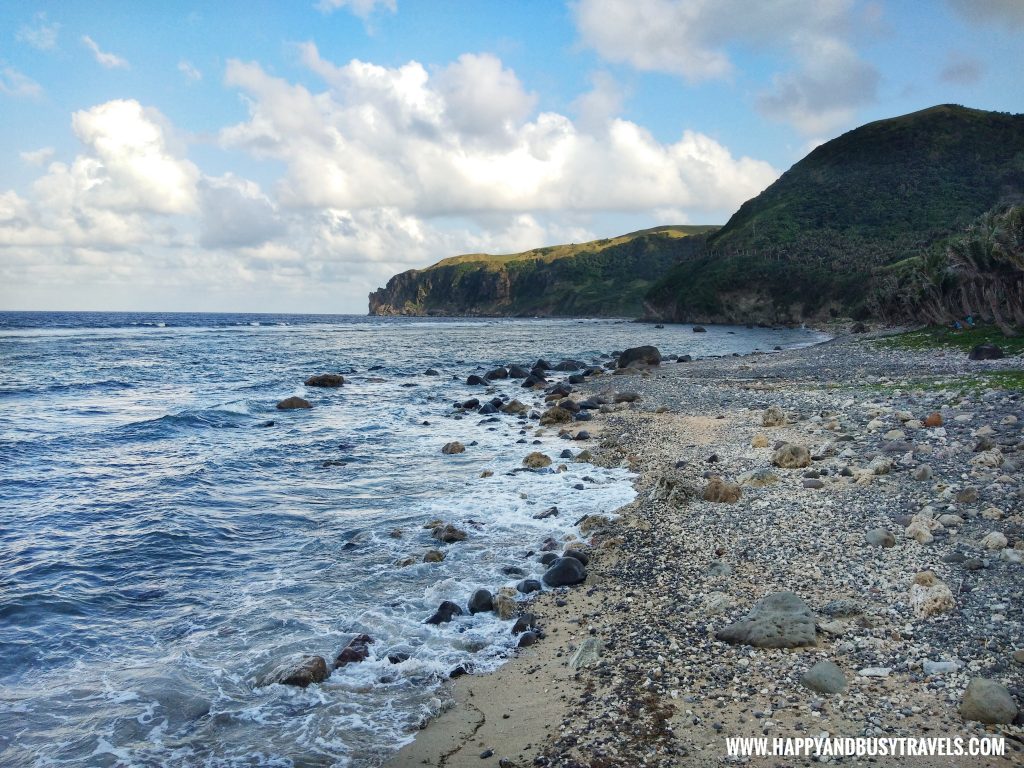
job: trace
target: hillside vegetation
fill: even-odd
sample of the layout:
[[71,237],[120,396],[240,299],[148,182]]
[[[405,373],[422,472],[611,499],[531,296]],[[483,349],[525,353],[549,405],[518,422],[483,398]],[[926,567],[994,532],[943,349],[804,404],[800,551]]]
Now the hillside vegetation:
[[709,226],[662,226],[603,240],[541,248],[510,255],[469,254],[447,258],[423,270],[411,270],[392,277],[385,286],[369,295],[369,312],[376,315],[468,315],[529,316],[538,315],[637,316],[642,310],[642,300],[652,284],[680,259],[701,247],[703,236],[717,228]]
[[816,148],[757,197],[744,203],[723,228],[708,237],[705,248],[686,257],[653,286],[647,297],[647,314],[658,318],[705,321],[793,321],[834,316],[895,316],[921,307],[893,290],[892,267],[904,263],[904,278],[929,257],[941,260],[949,243],[991,209],[1024,201],[1024,116],[981,111],[945,104],[898,118],[869,123]]

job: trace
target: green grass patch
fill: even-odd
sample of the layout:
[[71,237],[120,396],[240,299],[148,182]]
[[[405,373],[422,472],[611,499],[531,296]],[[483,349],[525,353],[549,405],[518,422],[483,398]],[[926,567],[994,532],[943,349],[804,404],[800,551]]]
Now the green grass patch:
[[999,371],[980,371],[976,373],[908,379],[890,383],[866,385],[866,389],[874,390],[889,394],[898,391],[905,392],[919,390],[930,392],[943,392],[963,394],[975,393],[987,390],[1024,391],[1024,370],[1018,369]]
[[939,348],[955,348],[968,352],[978,344],[991,343],[1000,347],[1007,356],[1021,354],[1024,350],[1024,335],[1005,337],[998,327],[991,325],[979,325],[971,328],[958,331],[942,326],[932,326],[884,338],[873,342],[881,347],[914,350],[923,350]]

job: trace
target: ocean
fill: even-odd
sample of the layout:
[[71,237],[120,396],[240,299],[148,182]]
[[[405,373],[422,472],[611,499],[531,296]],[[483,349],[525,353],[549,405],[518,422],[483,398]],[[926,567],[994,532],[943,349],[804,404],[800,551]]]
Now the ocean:
[[[710,327],[700,335],[684,324],[662,328],[612,320],[370,318],[364,316],[0,312],[0,765],[12,766],[373,766],[387,758],[444,706],[443,684],[457,667],[485,673],[515,653],[510,624],[490,614],[467,615],[437,627],[423,623],[444,599],[464,604],[475,588],[509,586],[544,572],[534,552],[547,537],[566,538],[585,514],[610,514],[634,498],[630,473],[557,458],[586,447],[514,416],[460,413],[452,404],[483,395],[484,387],[466,385],[466,377],[501,364],[570,359],[604,363],[609,352],[644,343],[696,358],[810,344],[825,338],[815,331]],[[372,636],[371,657],[305,689],[263,682],[278,663],[294,654],[319,654],[329,661],[359,632]],[[440,546],[423,525],[441,518],[469,532],[466,541]],[[512,472],[536,449],[566,465],[566,471]],[[518,380],[499,380],[490,396],[516,397],[534,407],[543,394],[522,389]],[[327,371],[346,375],[340,389],[306,388],[306,377]],[[274,404],[295,394],[311,400],[311,410],[277,411]],[[455,439],[468,446],[464,454],[443,456],[440,447]],[[442,563],[418,562],[434,546],[447,552]],[[533,518],[553,505],[558,516]]]

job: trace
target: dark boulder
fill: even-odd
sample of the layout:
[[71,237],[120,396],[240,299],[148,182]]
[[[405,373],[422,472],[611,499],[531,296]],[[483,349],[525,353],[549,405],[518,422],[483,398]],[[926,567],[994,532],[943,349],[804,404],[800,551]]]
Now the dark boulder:
[[429,368],[425,371],[424,375],[429,376],[439,376],[440,372],[435,369],[431,368]]
[[510,365],[507,370],[509,378],[518,379],[527,378],[530,374],[530,372],[522,367],[517,365]]
[[545,379],[544,379],[533,374],[530,374],[523,382],[521,386],[524,388],[531,388],[537,386],[537,385],[546,383]]
[[1005,352],[995,344],[985,343],[976,346],[969,352],[969,360],[990,360],[1001,359],[1005,357]]
[[269,682],[306,688],[309,684],[319,683],[327,679],[330,673],[325,659],[317,654],[303,657],[296,657],[285,661],[271,674]]
[[580,409],[579,405],[576,402],[569,398],[563,398],[562,400],[558,401],[557,406],[566,410],[572,413],[577,413]]
[[554,370],[565,372],[579,370],[584,367],[585,364],[579,361],[566,359],[559,362],[554,368]]
[[543,576],[543,583],[550,587],[571,586],[582,582],[587,578],[587,573],[583,563],[573,557],[561,557],[554,561]]
[[356,663],[365,660],[370,654],[369,645],[373,643],[373,639],[368,634],[360,634],[350,640],[348,644],[340,651],[334,662],[335,669],[339,668],[351,663]]
[[479,413],[483,415],[489,415],[497,413],[498,410],[492,403],[488,402],[482,405],[479,410]]
[[314,387],[336,388],[344,385],[344,377],[339,374],[322,374],[312,376],[305,380],[305,386]]
[[851,332],[855,334],[862,334],[867,332],[867,326],[862,322],[857,322],[852,325]]
[[571,374],[566,380],[571,384],[581,384],[585,383],[586,379],[585,375],[581,374]]
[[551,565],[559,556],[554,552],[545,552],[539,559],[543,565]]
[[427,619],[424,623],[435,625],[450,622],[455,617],[463,615],[463,611],[460,606],[453,602],[449,601],[443,601],[434,615]]
[[684,354],[677,357],[678,362],[692,362],[693,359],[691,355],[687,354]]
[[523,594],[528,594],[542,590],[542,586],[539,580],[533,579],[525,579],[517,584],[516,589]]
[[528,630],[536,627],[536,616],[532,613],[525,613],[519,617],[518,617],[512,628],[512,634],[519,634]]
[[518,643],[518,647],[528,647],[533,645],[539,640],[539,636],[536,632],[530,631],[526,631],[520,637]]
[[498,367],[486,373],[484,377],[490,380],[502,379],[506,379],[510,376],[508,370],[503,367]]
[[704,327],[699,325],[692,328],[692,332],[697,333],[704,333],[706,332],[706,328],[704,328]]
[[467,385],[485,385],[489,382],[481,376],[474,374],[468,376],[466,381]]
[[637,365],[659,365],[661,361],[661,356],[660,351],[656,347],[649,345],[645,345],[624,350],[619,356],[617,364],[619,368],[625,368]]
[[285,399],[277,403],[276,408],[280,410],[307,409],[312,408],[312,404],[308,401],[300,397],[293,396]]
[[538,359],[532,368],[537,369],[544,371],[553,369],[550,363],[543,359]]
[[473,409],[477,408],[480,404],[479,399],[475,398],[470,398],[462,403],[461,407],[465,409]]
[[574,558],[580,561],[585,566],[589,564],[589,556],[585,553],[579,550],[573,549],[568,549],[563,553],[562,557],[569,558]]
[[477,613],[488,612],[494,610],[493,595],[489,590],[481,588],[476,590],[469,599],[468,606],[469,613],[472,615]]

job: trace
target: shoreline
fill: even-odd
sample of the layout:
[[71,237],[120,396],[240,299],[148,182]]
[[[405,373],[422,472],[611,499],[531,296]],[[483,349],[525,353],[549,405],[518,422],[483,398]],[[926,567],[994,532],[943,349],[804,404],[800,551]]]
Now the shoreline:
[[[462,766],[718,765],[726,762],[726,736],[970,736],[1004,733],[1008,757],[975,760],[978,765],[1008,765],[1021,758],[1022,727],[963,723],[957,708],[969,678],[987,676],[1006,684],[1020,707],[1024,678],[1024,625],[1019,598],[1024,592],[1022,489],[1017,463],[1020,405],[1014,394],[952,397],[943,388],[921,392],[900,382],[928,376],[946,379],[1015,367],[1013,360],[969,364],[959,351],[878,349],[864,336],[838,336],[815,345],[769,354],[714,358],[590,380],[572,392],[575,399],[610,389],[637,391],[641,401],[605,408],[588,425],[595,465],[627,466],[636,473],[637,498],[591,540],[588,580],[578,587],[547,591],[522,607],[537,616],[543,638],[490,674],[461,677],[448,688],[454,703],[384,765]],[[729,645],[714,637],[719,629],[743,617],[760,596],[783,590],[796,592],[814,613],[815,645],[784,650]],[[952,610],[926,617],[914,616],[907,599],[915,574],[931,569],[954,591]],[[827,659],[837,662],[849,686],[840,694],[817,694],[799,682],[809,665]],[[807,470],[771,468],[772,442],[805,443],[816,458]],[[709,471],[731,482],[749,475],[735,504],[701,500]],[[1003,467],[972,463],[978,430],[1001,446]],[[936,517],[929,544],[907,537],[906,527],[920,514]],[[601,647],[601,658],[575,669],[569,661],[583,644]],[[865,531],[879,526],[893,533],[893,547],[865,545]],[[786,426],[763,427],[762,412],[774,404],[791,416]],[[993,530],[1007,537],[1006,549],[988,550],[978,541]],[[963,764],[950,757],[906,757],[915,766]],[[940,430],[915,425],[933,411],[947,414]],[[865,470],[879,456],[892,467],[884,475]],[[913,478],[922,463],[933,473],[926,481]],[[770,446],[751,447],[755,436],[764,434]],[[956,509],[960,522],[936,520]],[[974,501],[955,501],[973,487]],[[984,627],[983,643],[971,634]]]

